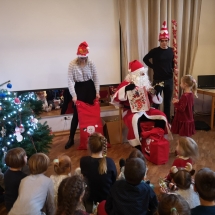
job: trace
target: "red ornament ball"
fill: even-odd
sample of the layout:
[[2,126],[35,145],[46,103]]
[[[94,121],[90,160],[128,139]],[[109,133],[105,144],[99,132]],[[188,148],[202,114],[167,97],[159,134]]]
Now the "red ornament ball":
[[20,104],[20,102],[19,98],[15,98],[14,101],[16,104]]

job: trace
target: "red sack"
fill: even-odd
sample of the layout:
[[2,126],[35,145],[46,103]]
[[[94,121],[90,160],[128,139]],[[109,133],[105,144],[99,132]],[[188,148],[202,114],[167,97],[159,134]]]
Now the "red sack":
[[154,128],[155,122],[153,121],[144,121],[146,122],[142,122],[140,123],[141,131],[149,131]]
[[100,107],[99,102],[98,100],[94,100],[94,104],[92,105],[85,103],[81,101],[77,101],[76,103],[76,107],[78,112],[79,125],[80,131],[80,144],[78,148],[79,150],[83,149],[87,149],[87,146],[88,138],[92,133],[97,132],[103,134],[103,128],[102,121],[100,115]]
[[141,134],[142,138],[142,152],[147,160],[148,160],[153,163],[158,165],[163,164],[164,164],[168,161],[169,155],[169,142],[164,137],[164,130],[160,128],[153,128],[152,130],[146,131],[143,130]]

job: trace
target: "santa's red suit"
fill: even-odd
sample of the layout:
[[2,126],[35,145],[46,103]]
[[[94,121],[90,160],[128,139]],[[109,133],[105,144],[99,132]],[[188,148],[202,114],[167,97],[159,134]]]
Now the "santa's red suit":
[[[135,113],[132,113],[130,108],[130,104],[128,98],[127,92],[125,88],[131,83],[125,79],[118,87],[112,99],[112,104],[116,105],[114,106],[119,106],[124,107],[123,112],[123,120],[128,129],[128,133],[127,138],[128,142],[134,147],[140,145],[141,145],[138,129],[138,119],[142,116],[144,115],[147,119],[154,120],[164,120],[166,123],[166,132],[170,134],[170,130],[169,127],[168,122],[164,113],[161,111],[157,109],[153,108],[149,108],[149,110],[147,111],[143,111]],[[136,61],[132,61],[129,65],[129,69],[134,72],[141,72],[141,69],[144,68],[142,64],[138,61],[134,60]]]

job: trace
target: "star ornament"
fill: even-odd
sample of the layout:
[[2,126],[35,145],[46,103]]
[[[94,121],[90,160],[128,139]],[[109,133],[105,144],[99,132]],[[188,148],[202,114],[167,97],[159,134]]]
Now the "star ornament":
[[3,126],[1,131],[2,137],[6,136],[6,130]]

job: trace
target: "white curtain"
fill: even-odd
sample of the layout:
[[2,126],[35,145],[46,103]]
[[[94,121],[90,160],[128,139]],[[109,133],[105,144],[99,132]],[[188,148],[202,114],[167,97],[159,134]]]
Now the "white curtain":
[[[143,57],[147,54],[150,49],[159,46],[158,38],[161,26],[164,20],[166,20],[170,36],[170,41],[169,45],[172,46],[172,20],[176,20],[177,24],[177,33],[178,55],[179,78],[185,74],[192,74],[194,60],[198,44],[198,36],[201,6],[202,0],[118,0],[119,10],[119,15],[121,30],[121,34],[122,78],[124,78],[128,70],[128,63],[133,60],[138,60],[142,62]],[[149,69],[149,76],[152,77],[152,71]]]

